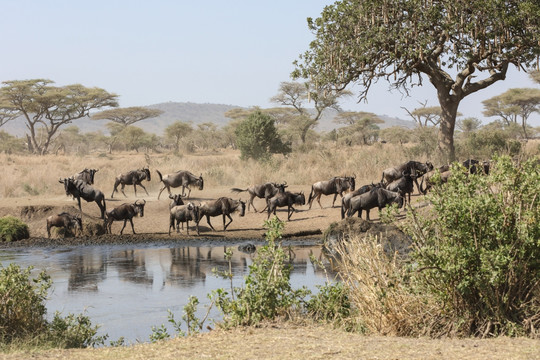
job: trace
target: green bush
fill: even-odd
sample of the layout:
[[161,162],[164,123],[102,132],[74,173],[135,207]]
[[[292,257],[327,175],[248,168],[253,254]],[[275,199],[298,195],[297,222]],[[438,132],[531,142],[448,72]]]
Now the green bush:
[[92,326],[89,318],[80,314],[76,315],[70,314],[63,319],[58,312],[50,323],[46,319],[46,310],[45,303],[51,283],[50,277],[43,271],[36,278],[31,278],[32,267],[21,269],[19,265],[11,264],[6,267],[0,267],[0,348],[12,343],[20,344],[19,347],[29,346],[56,347],[68,348],[93,346],[102,344],[107,336],[96,336],[98,326]]
[[423,216],[413,213],[415,226],[412,235],[417,246],[413,256],[414,269],[411,274],[420,286],[438,299],[441,305],[441,313],[449,322],[447,327],[458,334],[469,335],[511,335],[533,333],[540,327],[540,251],[540,170],[533,159],[515,166],[509,157],[502,157],[495,160],[489,175],[468,175],[458,167],[453,168],[453,175],[446,184],[435,187],[429,198],[433,206],[431,215]]
[[7,216],[0,219],[0,241],[6,242],[10,242],[19,240],[24,239],[29,237],[29,229],[27,225],[19,219],[12,216]]

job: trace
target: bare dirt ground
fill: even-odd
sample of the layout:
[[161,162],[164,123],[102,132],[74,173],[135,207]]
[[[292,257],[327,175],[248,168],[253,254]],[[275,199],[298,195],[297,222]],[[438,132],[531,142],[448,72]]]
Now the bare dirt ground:
[[326,326],[310,325],[298,325],[289,322],[268,324],[259,327],[239,328],[227,331],[217,330],[199,335],[151,344],[142,344],[126,347],[74,350],[56,350],[34,353],[17,353],[0,355],[2,359],[161,359],[353,359],[461,359],[465,360],[528,359],[540,359],[540,340],[501,337],[492,339],[439,339],[368,336],[349,333]]

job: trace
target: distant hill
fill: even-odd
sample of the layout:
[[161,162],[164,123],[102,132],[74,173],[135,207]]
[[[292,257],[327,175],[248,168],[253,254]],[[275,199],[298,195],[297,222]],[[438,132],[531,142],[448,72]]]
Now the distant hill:
[[[190,122],[195,125],[208,122],[213,123],[221,127],[228,123],[231,120],[223,115],[230,109],[240,108],[239,106],[219,104],[212,104],[206,103],[202,104],[187,102],[167,102],[146,106],[149,108],[162,110],[163,114],[158,117],[141,121],[134,124],[147,132],[154,133],[159,136],[163,135],[164,129],[172,123],[176,121]],[[81,133],[101,131],[107,134],[107,129],[104,125],[109,121],[105,120],[92,120],[89,118],[83,118],[72,123],[79,128]],[[0,129],[16,136],[23,137],[27,130],[25,124],[21,118],[4,124]],[[317,128],[318,131],[330,131],[341,126],[332,121],[337,113],[335,110],[329,110],[322,117]],[[412,128],[416,125],[411,121],[404,120],[383,115],[378,115],[386,123],[378,125],[382,128],[394,126],[401,126],[407,128]]]

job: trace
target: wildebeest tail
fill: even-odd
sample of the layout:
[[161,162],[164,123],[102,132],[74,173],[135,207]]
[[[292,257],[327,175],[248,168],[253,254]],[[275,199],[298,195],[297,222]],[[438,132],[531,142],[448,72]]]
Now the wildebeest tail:
[[310,193],[308,200],[308,204],[310,204],[312,201],[314,189],[313,185],[312,185]]
[[156,169],[156,171],[159,176],[160,182],[164,181],[162,179],[162,175],[159,170]]
[[231,188],[231,192],[239,193],[240,192],[248,191],[248,189],[247,189]]

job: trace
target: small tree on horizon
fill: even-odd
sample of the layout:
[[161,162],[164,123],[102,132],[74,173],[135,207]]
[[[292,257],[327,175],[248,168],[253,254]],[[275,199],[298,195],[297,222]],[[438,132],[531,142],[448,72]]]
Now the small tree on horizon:
[[109,120],[116,123],[120,124],[126,127],[140,121],[147,119],[156,117],[162,114],[164,111],[157,109],[151,109],[144,107],[129,107],[125,108],[119,108],[106,110],[92,115],[91,120]]

